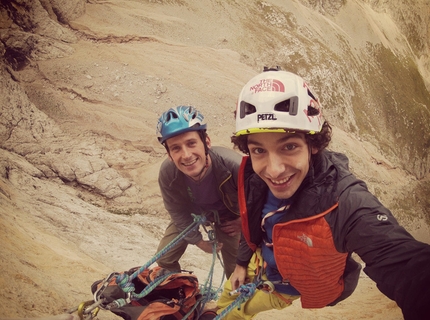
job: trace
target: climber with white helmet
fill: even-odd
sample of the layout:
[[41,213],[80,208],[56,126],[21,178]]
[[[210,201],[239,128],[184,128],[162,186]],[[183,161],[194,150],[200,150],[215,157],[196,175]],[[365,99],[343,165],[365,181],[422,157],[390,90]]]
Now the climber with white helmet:
[[222,295],[218,301],[218,314],[223,313],[245,289],[256,288],[253,295],[225,315],[225,319],[250,319],[260,312],[272,309],[283,309],[300,297],[302,308],[320,308],[334,305],[351,295],[358,283],[361,265],[353,259],[352,252],[356,253],[366,265],[364,271],[377,285],[381,292],[398,304],[406,319],[423,319],[430,314],[430,246],[416,240],[398,223],[393,215],[367,188],[366,184],[349,172],[347,156],[326,149],[332,137],[331,126],[323,119],[321,103],[303,79],[295,74],[277,69],[267,69],[247,82],[240,93],[236,110],[236,131],[231,140],[237,148],[245,154],[239,172],[239,201],[242,220],[242,236],[234,272],[225,285]]
[[[199,215],[204,214],[213,224],[216,237],[218,244],[216,250],[221,251],[225,272],[228,278],[234,270],[241,229],[237,198],[237,176],[241,159],[241,155],[233,150],[222,147],[211,146],[211,141],[206,131],[207,127],[202,114],[192,106],[179,106],[170,109],[163,113],[159,119],[157,127],[157,134],[159,142],[165,146],[169,158],[162,163],[159,173],[159,184],[165,207],[170,215],[171,220],[159,245],[158,252],[165,247],[193,222],[193,214]],[[180,271],[181,267],[179,261],[189,244],[195,245],[208,254],[213,252],[213,239],[204,240],[200,231],[196,230],[187,235],[184,239],[157,260],[158,265],[172,271]]]

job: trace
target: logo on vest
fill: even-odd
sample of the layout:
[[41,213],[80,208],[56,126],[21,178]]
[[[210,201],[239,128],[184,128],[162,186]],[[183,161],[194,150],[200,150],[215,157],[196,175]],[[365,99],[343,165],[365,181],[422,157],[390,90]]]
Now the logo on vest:
[[313,243],[312,240],[306,235],[304,234],[300,236],[297,236],[299,240],[306,244],[309,247],[313,247]]
[[387,215],[383,214],[379,214],[378,216],[377,214],[377,219],[380,221],[387,221],[388,219]]

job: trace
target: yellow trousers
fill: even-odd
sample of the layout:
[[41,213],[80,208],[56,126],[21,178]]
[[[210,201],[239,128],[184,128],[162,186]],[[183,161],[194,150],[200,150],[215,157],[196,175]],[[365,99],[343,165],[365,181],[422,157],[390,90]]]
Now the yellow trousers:
[[[276,292],[270,293],[260,290],[256,290],[255,294],[242,304],[239,309],[235,308],[226,315],[223,319],[230,320],[236,320],[251,319],[256,315],[261,312],[274,309],[280,310],[291,305],[292,301],[297,299],[301,296],[293,296]],[[237,295],[230,296],[229,293],[233,290],[229,279],[224,285],[224,288],[221,296],[217,302],[218,311],[216,312],[219,314],[237,298]],[[254,254],[248,265],[247,272],[248,277],[251,283],[256,275],[257,265],[258,263],[261,268],[262,259],[260,250],[258,249]],[[266,276],[263,272],[262,280],[267,280]]]

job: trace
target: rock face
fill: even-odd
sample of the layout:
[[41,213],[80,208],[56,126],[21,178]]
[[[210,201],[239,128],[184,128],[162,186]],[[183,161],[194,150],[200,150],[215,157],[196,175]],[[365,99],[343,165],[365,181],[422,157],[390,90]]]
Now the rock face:
[[[309,10],[299,10],[298,5],[280,6],[276,2],[245,6],[243,25],[223,17],[223,24],[235,29],[237,34],[250,34],[241,40],[233,33],[222,28],[214,38],[215,42],[200,39],[196,34],[199,21],[191,22],[190,36],[196,43],[235,50],[240,54],[242,61],[260,70],[259,61],[278,64],[285,68],[301,74],[320,89],[329,120],[344,130],[350,130],[377,145],[388,158],[421,179],[429,172],[430,156],[427,151],[430,139],[428,119],[430,115],[429,106],[429,53],[428,16],[425,1],[414,1],[407,5],[400,1],[393,2],[383,1],[318,1],[302,0]],[[111,27],[100,30],[80,26],[78,18],[85,13],[86,1],[32,1],[29,5],[25,1],[9,2],[2,5],[3,26],[1,33],[5,62],[17,72],[32,63],[37,70],[36,61],[72,56],[77,37],[90,37],[93,41],[111,43],[137,41],[152,32],[156,36],[182,40],[176,33],[182,28],[170,29],[152,15],[142,21],[132,19],[124,30],[125,36],[116,35]],[[170,6],[166,4],[158,5],[169,9],[192,10],[193,4],[174,3]],[[101,5],[89,3],[86,18],[99,19],[93,16]],[[240,9],[234,7],[216,8],[216,14],[222,15],[223,11],[235,13]],[[86,75],[86,87],[89,91],[95,82],[90,75]],[[356,12],[358,19],[348,21],[350,12]],[[107,19],[115,19],[111,11],[107,11]],[[225,39],[217,44],[222,32]],[[139,23],[134,31],[131,23]],[[325,26],[325,18],[332,22]],[[159,28],[150,27],[152,22]],[[251,40],[259,34],[257,41]],[[162,95],[164,88],[157,91]],[[72,91],[73,96],[81,94]],[[251,26],[246,21],[254,21]],[[52,81],[58,81],[50,76]],[[115,87],[109,89],[115,91]]]
[[85,13],[85,5],[87,1],[83,0],[75,0],[71,1],[63,0],[41,0],[40,3],[49,14],[50,18],[59,22],[63,24],[67,24],[71,21],[79,17]]
[[[66,3],[70,3],[69,7],[74,4],[75,10],[62,14],[63,9],[58,9],[48,1],[33,1],[29,3],[28,1],[6,1],[2,3],[1,10],[2,21],[1,38],[5,48],[4,57],[5,61],[15,70],[20,70],[27,66],[33,60],[40,60],[60,57],[72,53],[72,48],[66,44],[76,42],[77,39],[71,30],[59,24],[53,12],[57,12],[61,16],[71,18],[83,14],[85,9],[85,1],[51,1],[61,7]],[[80,10],[76,9],[81,6]]]
[[[360,0],[316,1],[312,0],[251,2],[243,0],[231,2],[207,1],[152,1],[16,0],[0,3],[0,147],[0,188],[1,266],[8,281],[0,295],[0,306],[25,300],[25,307],[7,308],[5,316],[37,316],[57,313],[88,298],[89,286],[110,270],[121,271],[142,263],[153,255],[168,219],[163,207],[157,183],[159,165],[166,158],[164,149],[155,139],[155,124],[161,112],[174,105],[196,105],[207,118],[212,144],[231,147],[229,137],[234,130],[233,113],[238,93],[245,82],[265,66],[278,66],[302,75],[315,89],[322,101],[326,117],[333,125],[335,134],[331,148],[346,153],[350,159],[352,171],[367,182],[370,189],[418,239],[429,242],[429,212],[430,128],[429,21],[427,1],[388,1]],[[401,319],[399,310],[374,290],[372,317],[380,311],[384,318]],[[184,257],[184,266],[205,277],[211,259],[191,250],[192,254]],[[343,315],[353,312],[351,305],[357,306],[356,317],[366,308],[362,294],[345,306]],[[342,306],[335,310],[318,311],[328,316],[342,318]],[[297,310],[300,319],[315,319],[310,311]],[[77,279],[65,271],[70,265],[80,273]],[[69,288],[80,287],[70,298]],[[50,278],[52,274],[62,278],[60,282]],[[36,304],[27,296],[40,297]]]
[[18,154],[24,157],[40,170],[39,176],[53,179],[57,178],[66,183],[76,183],[109,199],[121,196],[123,192],[131,187],[131,182],[124,178],[114,169],[109,167],[106,161],[102,159],[102,151],[99,146],[91,142],[81,141],[70,141],[70,137],[61,130],[52,119],[35,107],[19,84],[13,80],[3,65],[0,75],[0,82],[5,91],[1,98],[1,112],[2,116],[0,130],[0,139],[2,148]]

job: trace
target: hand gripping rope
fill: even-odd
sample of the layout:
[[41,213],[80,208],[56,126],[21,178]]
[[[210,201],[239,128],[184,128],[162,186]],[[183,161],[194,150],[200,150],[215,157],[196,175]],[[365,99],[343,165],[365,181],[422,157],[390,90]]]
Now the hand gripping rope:
[[264,270],[264,266],[259,266],[259,262],[257,262],[258,269],[255,277],[252,283],[243,284],[238,288],[230,292],[229,295],[232,296],[238,294],[240,295],[227,307],[219,314],[213,320],[218,320],[223,318],[236,307],[239,309],[242,304],[252,297],[257,289],[264,291],[262,292],[270,293],[274,292],[274,285],[269,281],[263,281],[262,277]]
[[253,283],[244,284],[235,290],[229,293],[232,295],[239,293],[240,295],[227,307],[219,314],[214,318],[214,320],[218,320],[223,318],[236,307],[238,308],[251,297],[255,292],[257,288],[257,284],[253,282]]

